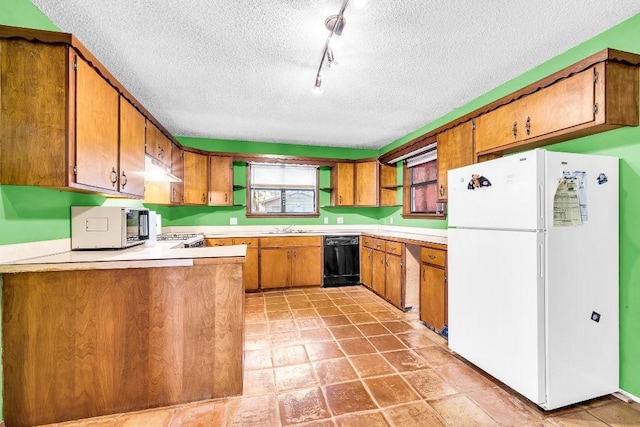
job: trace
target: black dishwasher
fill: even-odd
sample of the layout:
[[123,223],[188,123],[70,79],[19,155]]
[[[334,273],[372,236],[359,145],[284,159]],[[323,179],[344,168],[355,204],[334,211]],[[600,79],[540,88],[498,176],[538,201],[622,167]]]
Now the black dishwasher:
[[326,287],[352,285],[358,285],[360,278],[359,253],[359,236],[324,236],[324,269],[323,286]]

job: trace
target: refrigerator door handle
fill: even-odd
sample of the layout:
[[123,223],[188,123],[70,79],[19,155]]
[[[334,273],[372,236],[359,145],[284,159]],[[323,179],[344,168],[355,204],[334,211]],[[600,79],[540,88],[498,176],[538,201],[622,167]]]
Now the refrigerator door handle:
[[[543,198],[544,192],[544,187],[542,183],[538,184],[538,200],[539,214],[539,218],[540,220],[544,219],[544,196]],[[542,227],[545,227],[544,223],[543,225],[542,223]]]
[[538,246],[538,257],[539,273],[539,277],[544,280],[544,247],[543,243],[539,243]]

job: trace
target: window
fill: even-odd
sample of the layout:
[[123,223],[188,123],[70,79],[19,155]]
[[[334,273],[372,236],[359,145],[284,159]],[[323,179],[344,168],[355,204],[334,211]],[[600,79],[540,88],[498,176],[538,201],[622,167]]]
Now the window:
[[443,215],[444,211],[444,204],[437,201],[438,196],[437,177],[437,150],[433,150],[421,155],[407,160],[404,168],[405,178],[405,192],[404,215]]
[[300,215],[318,215],[318,177],[317,166],[300,165],[257,163],[250,163],[249,168],[249,192],[248,215],[285,215],[289,216]]

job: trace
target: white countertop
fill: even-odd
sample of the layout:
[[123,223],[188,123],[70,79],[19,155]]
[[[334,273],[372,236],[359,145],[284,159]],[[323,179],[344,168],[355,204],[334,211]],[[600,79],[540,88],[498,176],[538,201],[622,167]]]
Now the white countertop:
[[115,250],[97,250],[67,251],[50,255],[13,261],[4,265],[0,265],[0,273],[11,273],[18,272],[87,269],[141,268],[149,267],[184,266],[194,265],[192,260],[202,258],[244,257],[246,253],[246,245],[239,245],[219,247],[211,247],[189,248],[177,247],[178,241],[147,243],[125,249]]

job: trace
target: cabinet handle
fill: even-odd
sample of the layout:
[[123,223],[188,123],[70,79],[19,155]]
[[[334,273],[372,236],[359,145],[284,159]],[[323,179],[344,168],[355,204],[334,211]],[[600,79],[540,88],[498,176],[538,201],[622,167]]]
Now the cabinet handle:
[[202,195],[202,203],[205,203],[206,201],[206,196],[204,192]]
[[422,280],[425,281],[426,279],[425,272],[426,274],[426,270],[423,266],[422,271]]
[[287,260],[290,260],[291,258],[291,251],[287,251]]
[[372,258],[372,252],[369,252],[368,257],[371,261]]
[[228,201],[228,195],[229,194],[225,193],[224,198],[225,203],[229,202]]
[[158,157],[162,159],[164,159],[164,148],[162,146],[158,146],[159,151],[158,152]]
[[396,248],[397,247],[393,246],[391,248],[392,251],[396,250]]
[[517,125],[518,125],[517,121],[515,121],[512,128],[512,131],[514,139],[517,138]]
[[444,196],[444,191],[445,193],[443,185],[440,185],[439,190],[439,194],[441,197]]
[[384,263],[387,268],[389,264],[388,263],[388,259],[384,261],[386,262]]
[[527,136],[529,136],[531,132],[531,118],[528,116],[526,120],[525,127],[526,132]]
[[342,198],[341,194],[338,198],[339,200],[339,204],[342,204]]
[[432,254],[428,254],[428,257],[431,259],[436,259],[436,256]]
[[122,189],[124,189],[128,181],[128,180],[124,171],[122,173],[122,181],[121,179],[122,185]]
[[116,171],[115,172],[115,167],[113,167],[111,173],[111,182],[114,188],[116,184],[116,183],[118,179],[118,175]]
[[297,258],[297,251],[293,251],[293,259],[296,260]]
[[176,191],[174,187],[172,190],[172,200],[175,201],[176,197]]

